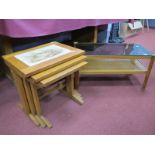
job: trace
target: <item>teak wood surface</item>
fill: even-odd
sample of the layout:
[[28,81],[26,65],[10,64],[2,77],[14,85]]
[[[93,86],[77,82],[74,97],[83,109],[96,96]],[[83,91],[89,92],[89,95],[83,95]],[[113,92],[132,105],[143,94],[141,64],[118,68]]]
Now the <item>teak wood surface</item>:
[[[84,54],[84,51],[73,47],[56,42],[53,42],[46,44],[35,47],[20,51],[21,52],[16,52],[8,55],[4,55],[3,57],[7,65],[14,70],[16,70],[20,75],[20,76],[24,77],[28,77],[41,72],[52,67],[54,67],[63,63],[71,60],[75,58]],[[72,52],[67,54],[54,59],[52,61],[50,60],[41,63],[33,66],[29,66],[17,59],[16,58],[15,56],[23,53],[30,52],[33,50],[35,50],[44,47],[48,46],[51,45],[56,45],[67,49],[71,51]]]
[[[36,126],[45,127],[50,127],[51,129],[52,125],[42,114],[42,110],[41,106],[39,92],[37,91],[41,88],[40,87],[45,89],[50,85],[57,83],[60,80],[65,79],[66,81],[64,85],[56,86],[55,89],[51,89],[51,90],[60,89],[72,99],[78,103],[83,104],[83,101],[81,96],[74,87],[77,86],[79,82],[79,76],[79,72],[80,68],[87,64],[86,60],[86,56],[84,56],[84,51],[73,47],[56,42],[52,42],[47,44],[46,44],[18,52],[3,56],[4,59],[6,64],[7,64],[11,71],[13,75],[15,82],[21,101],[20,108],[21,106],[23,110]],[[72,51],[71,53],[67,54],[51,60],[49,60],[33,66],[29,66],[25,64],[19,60],[14,57],[17,55],[44,47],[48,46],[51,45],[56,45],[61,47],[66,48]],[[48,88],[48,91],[44,91],[47,93],[42,94],[42,98],[43,97],[48,94],[49,94],[50,90]],[[72,81],[67,81],[70,79]]]

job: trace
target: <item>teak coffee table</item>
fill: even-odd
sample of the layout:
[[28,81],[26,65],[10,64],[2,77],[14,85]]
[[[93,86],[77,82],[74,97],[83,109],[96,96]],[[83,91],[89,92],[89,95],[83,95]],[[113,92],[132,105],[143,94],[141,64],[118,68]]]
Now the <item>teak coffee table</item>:
[[86,60],[85,62],[86,57],[83,50],[78,49],[56,42],[52,42],[47,44],[46,44],[11,54],[3,56],[5,62],[10,69],[13,75],[18,92],[20,96],[21,102],[20,106],[27,115],[32,121],[35,125],[43,127],[52,127],[52,124],[44,117],[42,113],[42,109],[40,103],[40,98],[44,97],[54,90],[59,90],[67,95],[79,104],[84,104],[81,95],[77,92],[79,81],[79,69],[87,64]]
[[[85,50],[86,51],[87,59],[88,64],[82,69],[80,73],[83,75],[93,75],[114,74],[145,74],[145,78],[142,87],[144,90],[147,84],[152,67],[154,62],[155,56],[155,55],[141,45],[139,44],[113,44],[87,43],[82,43],[74,42],[74,47]],[[143,64],[145,64],[139,60],[144,59],[145,59],[149,60],[149,64],[146,68]]]

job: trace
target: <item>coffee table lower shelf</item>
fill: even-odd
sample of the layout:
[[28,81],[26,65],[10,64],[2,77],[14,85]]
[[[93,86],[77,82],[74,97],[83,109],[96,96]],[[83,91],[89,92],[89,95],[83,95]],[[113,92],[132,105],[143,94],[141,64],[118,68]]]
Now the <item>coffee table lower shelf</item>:
[[88,57],[87,62],[89,63],[84,67],[83,67],[81,71],[80,70],[81,75],[94,75],[111,74],[132,74],[141,73],[145,73],[147,72],[147,68],[143,66],[143,65],[139,60],[135,59],[109,59],[97,58],[97,59],[92,57]]

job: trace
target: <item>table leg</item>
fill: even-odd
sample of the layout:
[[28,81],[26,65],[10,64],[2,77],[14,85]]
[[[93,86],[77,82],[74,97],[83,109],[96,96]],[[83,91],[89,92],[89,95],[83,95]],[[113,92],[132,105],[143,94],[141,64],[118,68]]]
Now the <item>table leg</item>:
[[52,126],[49,121],[42,116],[40,115],[41,111],[39,97],[37,91],[37,90],[33,84],[33,89],[30,83],[28,83],[30,82],[24,79],[23,81],[25,89],[25,91],[27,98],[30,109],[31,114],[30,112],[29,117],[35,125],[43,127],[43,128],[47,126],[50,128],[52,127]]
[[36,109],[35,108],[33,99],[31,90],[30,85],[28,81],[24,79],[23,81],[25,90],[27,97],[28,102],[29,104],[30,110],[33,116],[34,115],[36,114]]
[[73,95],[71,97],[74,101],[81,105],[85,104],[84,103],[84,102],[81,95],[80,94],[77,90],[74,90]]
[[38,121],[35,116],[35,109],[32,108],[34,108],[33,105],[32,99],[30,95],[31,91],[30,93],[29,87],[26,81],[24,83],[24,80],[22,79],[12,71],[11,70],[14,79],[15,81],[16,86],[22,103],[20,106],[21,106],[23,110],[35,125],[40,126],[39,122]]
[[98,28],[99,27],[95,26],[94,31],[94,35],[93,42],[96,43],[97,43],[98,32]]
[[29,114],[29,117],[36,126],[40,126],[40,124],[36,118],[35,119],[35,115]]
[[72,96],[74,91],[74,75],[72,74],[66,77],[66,90],[69,96]]
[[26,114],[29,114],[30,113],[30,109],[27,98],[23,83],[22,79],[12,71],[11,70],[14,80],[15,80],[15,84],[16,86],[21,100],[23,109]]
[[150,60],[150,61],[147,71],[145,75],[145,77],[142,88],[145,89],[150,75],[152,68],[152,67],[154,63],[154,59],[155,59],[153,55]]
[[45,126],[46,128],[46,125],[44,121],[40,118],[41,114],[41,108],[39,99],[38,92],[36,86],[32,83],[30,81],[30,87],[32,95],[34,106],[35,106],[36,114],[34,117],[34,119],[38,122],[40,126],[44,128]]
[[74,85],[75,89],[78,89],[79,87],[80,74],[78,70],[77,72],[74,73]]
[[75,82],[74,78],[74,74],[70,75],[66,78],[66,89],[67,93],[73,100],[81,105],[84,103],[82,98],[80,94],[77,90],[74,89],[74,80]]
[[30,82],[30,86],[32,94],[33,101],[36,111],[36,115],[34,117],[41,127],[43,127],[43,128],[47,126],[49,128],[53,127],[52,126],[52,125],[45,117],[41,115],[42,111],[41,113],[41,107],[39,97],[38,91],[36,85]]
[[36,112],[37,115],[41,115],[41,108],[38,94],[36,86],[30,82],[31,91],[32,91],[33,102],[35,106]]
[[149,32],[149,22],[147,18],[146,21],[147,29]]

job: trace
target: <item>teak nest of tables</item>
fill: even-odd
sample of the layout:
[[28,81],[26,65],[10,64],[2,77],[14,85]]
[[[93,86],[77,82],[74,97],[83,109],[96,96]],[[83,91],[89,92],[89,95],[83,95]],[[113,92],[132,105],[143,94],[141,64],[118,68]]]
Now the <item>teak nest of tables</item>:
[[[81,96],[77,91],[79,83],[79,69],[87,64],[85,60],[87,56],[84,56],[84,50],[79,49],[66,45],[56,42],[52,42],[47,44],[46,44],[35,47],[18,52],[3,56],[5,62],[10,69],[14,79],[21,101],[20,106],[22,109],[32,121],[35,125],[43,127],[52,127],[52,124],[43,116],[41,107],[40,102],[40,98],[41,98],[48,94],[52,91],[57,89],[63,92],[79,104],[84,104]],[[48,46],[54,46],[52,45],[66,49],[70,52],[55,58],[47,60],[31,66],[18,59],[17,56],[26,53],[26,54],[33,51],[48,47]],[[37,58],[40,59],[42,58]]]

